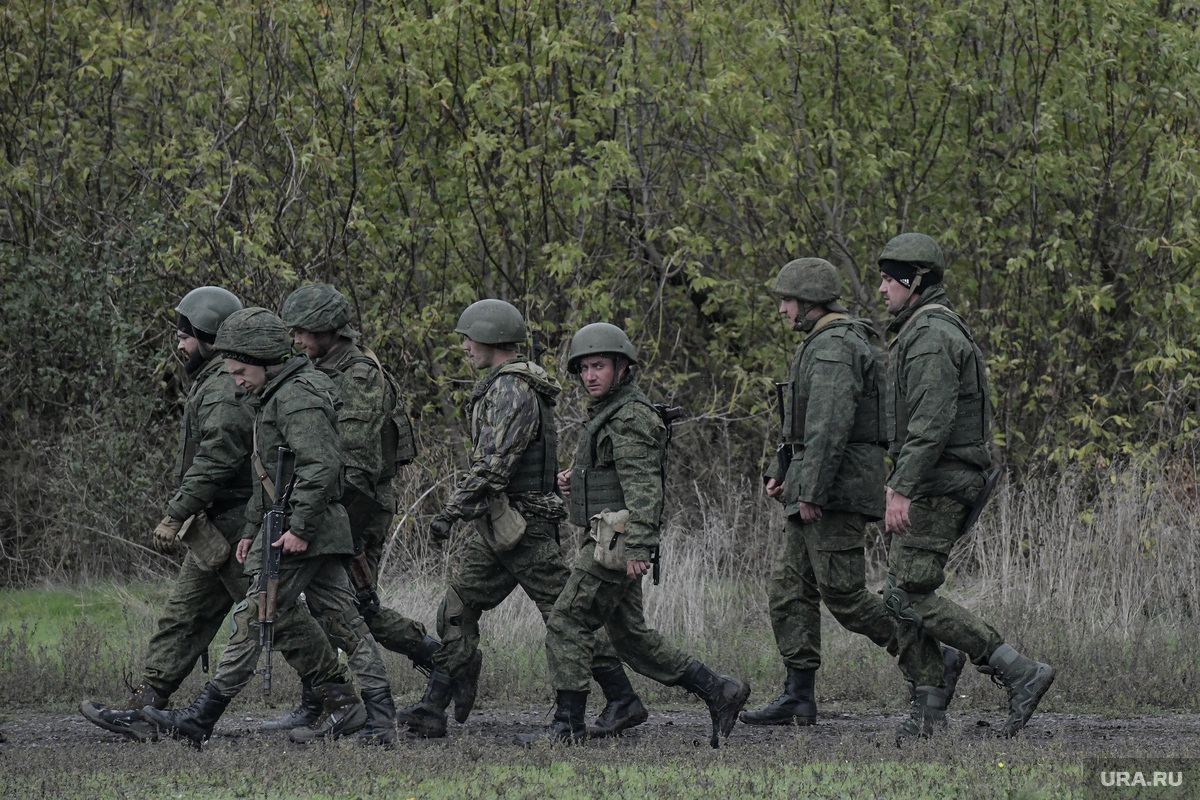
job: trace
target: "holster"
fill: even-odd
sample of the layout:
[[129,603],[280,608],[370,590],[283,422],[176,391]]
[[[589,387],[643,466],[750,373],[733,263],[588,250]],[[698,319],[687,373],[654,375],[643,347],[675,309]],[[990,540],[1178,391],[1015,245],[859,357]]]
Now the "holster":
[[625,544],[624,535],[630,514],[627,509],[616,512],[605,510],[590,518],[589,534],[595,544],[593,557],[597,564],[607,569],[622,571],[626,570]]

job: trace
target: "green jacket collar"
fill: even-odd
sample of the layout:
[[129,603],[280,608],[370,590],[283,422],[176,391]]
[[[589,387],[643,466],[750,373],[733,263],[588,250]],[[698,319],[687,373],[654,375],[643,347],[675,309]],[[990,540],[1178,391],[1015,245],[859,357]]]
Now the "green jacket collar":
[[314,366],[325,372],[341,372],[350,360],[360,357],[365,357],[354,341],[343,336],[325,355],[314,361]]
[[588,405],[589,417],[596,417],[612,406],[622,404],[629,399],[637,398],[642,395],[640,388],[631,375],[615,389],[600,399],[590,399]]
[[269,379],[260,396],[260,401],[264,403],[277,391],[282,384],[286,382],[296,373],[310,363],[308,357],[304,355],[297,355],[285,362],[280,370],[273,378]]
[[888,324],[887,333],[890,339],[898,334],[908,320],[923,306],[930,304],[937,304],[950,307],[947,295],[943,286],[939,285],[919,295],[921,301],[904,309]]

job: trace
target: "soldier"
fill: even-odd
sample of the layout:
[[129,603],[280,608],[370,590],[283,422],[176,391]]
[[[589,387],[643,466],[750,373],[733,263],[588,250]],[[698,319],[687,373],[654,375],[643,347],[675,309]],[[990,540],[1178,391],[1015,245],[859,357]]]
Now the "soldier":
[[544,734],[517,737],[519,742],[528,745],[539,739],[576,743],[586,737],[583,719],[588,691],[588,665],[592,663],[593,633],[603,628],[619,656],[636,671],[668,686],[680,686],[706,701],[713,723],[712,745],[718,746],[718,733],[728,737],[751,691],[748,683],[718,674],[669,643],[645,622],[641,581],[656,560],[664,500],[667,426],[635,382],[636,350],[622,330],[605,322],[584,326],[571,340],[568,370],[579,377],[591,400],[586,428],[578,446],[574,466],[558,475],[560,490],[569,496],[571,522],[587,529],[589,537],[581,549],[574,569],[554,607],[547,625],[547,650],[556,697],[556,709],[550,729]]
[[893,470],[887,482],[885,525],[893,535],[884,600],[890,612],[896,616],[902,661],[909,650],[917,650],[912,661],[924,664],[909,718],[899,727],[898,738],[930,735],[934,724],[943,722],[947,700],[932,640],[943,642],[962,651],[983,671],[996,676],[1009,691],[1009,714],[1002,732],[1010,737],[1026,724],[1055,677],[1054,668],[1021,655],[981,618],[935,592],[943,584],[945,562],[985,484],[985,471],[991,466],[990,441],[991,408],[984,358],[963,320],[951,310],[942,282],[945,270],[943,251],[931,237],[918,233],[906,233],[889,240],[879,257],[881,292],[894,318],[888,327],[889,353],[888,419]]
[[[431,536],[445,541],[457,519],[476,520],[475,530],[454,573],[438,614],[438,630],[444,645],[432,658],[442,674],[455,674],[472,660],[477,649],[481,613],[496,607],[519,585],[547,618],[568,577],[558,542],[558,524],[565,515],[556,487],[557,437],[552,410],[561,388],[541,367],[518,355],[517,345],[526,339],[525,323],[518,309],[502,300],[488,299],[473,303],[461,315],[455,330],[464,337],[463,347],[473,367],[487,371],[472,392],[470,412],[473,446],[469,472],[456,486],[449,501],[431,524]],[[590,670],[609,700],[597,723],[594,736],[615,735],[646,720],[648,715],[611,647],[605,640],[598,648]],[[448,686],[431,681],[424,698],[413,710],[409,726],[428,736],[444,735]]]
[[[780,271],[771,289],[791,329],[806,334],[791,363],[788,383],[779,384],[783,440],[765,477],[767,495],[784,503],[787,520],[783,545],[769,589],[771,625],[787,672],[783,692],[763,709],[741,714],[743,723],[758,725],[814,724],[816,720],[815,676],[820,664],[820,604],[821,599],[840,624],[896,654],[895,624],[879,597],[865,589],[864,532],[867,523],[883,518],[884,446],[882,368],[876,366],[875,333],[870,324],[853,317],[837,302],[843,289],[836,267],[821,258],[804,258],[789,262]],[[950,664],[961,670],[961,655]]]
[[[351,576],[359,611],[378,644],[408,657],[427,674],[435,670],[431,655],[442,646],[438,640],[427,635],[423,625],[379,604],[377,589],[377,571],[394,513],[395,497],[391,482],[399,467],[412,461],[416,446],[397,386],[372,352],[355,344],[360,334],[350,325],[351,311],[348,299],[332,285],[316,284],[299,288],[286,299],[282,311],[283,322],[291,329],[293,341],[334,384],[341,401],[337,419],[345,467],[343,503],[348,515],[355,554]],[[262,727],[267,730],[294,729],[313,725],[321,713],[321,703],[310,685],[303,683],[300,704],[294,711]],[[457,720],[464,723],[473,705],[480,666],[478,653],[453,685]],[[430,681],[446,681],[450,676],[431,676]],[[298,732],[296,736],[306,739],[311,737]]]
[[[344,562],[353,552],[346,512],[336,499],[341,496],[342,459],[336,425],[336,387],[303,356],[292,357],[288,331],[279,318],[264,308],[247,308],[230,315],[220,327],[215,344],[237,386],[257,399],[251,458],[261,485],[254,490],[246,511],[246,524],[235,555],[253,573],[261,562],[263,510],[274,501],[276,489],[270,477],[275,474],[278,447],[287,447],[296,455],[287,529],[275,544],[283,552],[275,621],[282,639],[317,641],[323,650],[331,650],[323,635],[297,634],[289,626],[313,626],[312,617],[297,604],[303,592],[309,609],[320,619],[360,680],[364,704],[359,704],[343,668],[334,661],[335,671],[304,674],[322,699],[324,712],[335,721],[329,729],[335,736],[341,727],[358,730],[360,742],[388,742],[392,737],[391,692],[377,646],[356,609]],[[163,710],[148,704],[141,716],[173,737],[188,739],[198,745],[207,738],[228,704],[250,681],[260,654],[256,583],[252,581],[248,594],[233,610],[233,633],[215,674],[192,705],[182,710]]]

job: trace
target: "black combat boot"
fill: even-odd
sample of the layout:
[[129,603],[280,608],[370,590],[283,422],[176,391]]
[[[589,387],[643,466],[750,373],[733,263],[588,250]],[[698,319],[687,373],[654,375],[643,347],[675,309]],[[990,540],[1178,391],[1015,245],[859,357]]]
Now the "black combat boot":
[[452,695],[454,706],[454,719],[461,724],[466,722],[475,704],[477,695],[479,678],[481,673],[482,659],[481,652],[477,649],[466,665],[458,674],[453,677],[452,690]]
[[417,703],[400,710],[396,715],[397,721],[408,726],[409,734],[425,738],[441,738],[446,735],[447,721],[445,710],[449,705],[451,697],[451,677],[443,672],[435,671],[430,675],[423,698]]
[[166,709],[169,699],[167,695],[161,695],[145,682],[130,690],[130,695],[122,705],[107,707],[96,701],[87,701],[80,704],[80,712],[89,721],[104,729],[138,741],[153,741],[157,739],[157,729],[140,715],[143,707],[150,706],[156,709]]
[[572,744],[582,744],[587,738],[588,733],[585,722],[587,691],[567,691],[561,690],[556,692],[556,707],[552,723],[547,730],[532,734],[522,734],[515,737],[515,743],[528,747],[540,742]]
[[968,660],[966,654],[952,647],[940,644],[943,661],[943,683],[946,693],[946,708],[952,703],[955,695],[955,690],[963,669]]
[[588,737],[599,738],[618,736],[624,731],[644,723],[648,718],[648,713],[632,686],[625,671],[621,665],[606,669],[593,669],[593,677],[604,693],[606,704],[593,726],[588,728]]
[[946,709],[948,701],[945,689],[928,686],[918,686],[913,689],[909,715],[897,728],[896,735],[897,746],[906,740],[917,738],[929,738],[934,732],[935,726],[946,727]]
[[396,711],[390,688],[361,691],[361,696],[367,715],[367,722],[354,736],[356,743],[390,746],[395,740],[395,723]]
[[1050,665],[1032,660],[1020,654],[1008,644],[1002,644],[989,658],[987,667],[982,670],[995,675],[1008,690],[1009,714],[1001,733],[1007,737],[1014,736],[1028,721],[1036,709],[1040,701],[1053,682],[1056,672]]
[[289,730],[315,725],[321,716],[323,705],[319,694],[308,680],[302,680],[301,693],[299,704],[296,708],[279,718],[267,722],[260,726],[261,731],[272,731]]
[[347,683],[331,683],[321,687],[319,691],[322,698],[322,718],[312,726],[295,728],[289,732],[289,740],[298,744],[307,744],[319,739],[327,738],[336,739],[356,732],[363,728],[367,721],[367,710],[354,692],[352,685]]
[[783,692],[761,710],[741,712],[740,719],[743,723],[753,725],[795,725],[806,726],[815,724],[817,713],[814,688],[815,684],[815,669],[797,669],[788,667]]
[[190,706],[182,710],[157,709],[152,705],[145,705],[141,713],[144,718],[156,727],[160,733],[164,733],[174,738],[184,738],[192,742],[197,748],[210,737],[214,726],[232,699],[232,697],[221,694],[212,683],[207,683],[200,694]]
[[679,682],[680,687],[702,698],[708,707],[712,723],[712,733],[709,744],[714,748],[719,747],[719,735],[728,737],[737,721],[739,713],[744,706],[750,694],[750,686],[741,680],[727,676],[717,675],[701,662],[691,661]]

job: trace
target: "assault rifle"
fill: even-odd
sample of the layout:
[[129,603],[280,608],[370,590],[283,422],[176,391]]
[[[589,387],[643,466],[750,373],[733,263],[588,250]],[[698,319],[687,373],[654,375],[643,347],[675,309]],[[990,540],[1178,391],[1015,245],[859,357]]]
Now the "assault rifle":
[[[669,454],[669,448],[673,432],[673,423],[687,416],[687,412],[681,407],[673,406],[663,403],[656,403],[652,405],[662,420],[666,428],[666,437],[662,465],[662,480],[665,509],[665,500],[667,476],[667,462]],[[652,578],[654,586],[660,584],[660,548],[656,545],[651,554]]]
[[[777,447],[775,453],[779,482],[782,483],[785,477],[793,455],[793,449],[791,445],[782,441]],[[787,436],[789,432],[785,430],[786,421],[785,406],[785,391],[790,384],[786,382],[774,382],[775,395],[780,423],[781,439]]]
[[353,557],[350,562],[350,576],[352,587],[355,593],[355,601],[361,615],[366,619],[378,612],[381,607],[381,602],[375,587],[375,577],[367,560],[362,543],[356,543]]
[[262,564],[257,590],[258,616],[260,631],[260,645],[266,656],[265,666],[262,670],[264,694],[270,694],[272,677],[272,650],[282,548],[273,546],[288,529],[288,508],[294,483],[294,452],[280,445],[277,450],[277,459],[275,481],[275,495],[271,509],[264,516],[263,533]]

